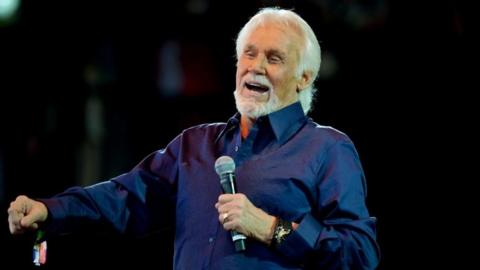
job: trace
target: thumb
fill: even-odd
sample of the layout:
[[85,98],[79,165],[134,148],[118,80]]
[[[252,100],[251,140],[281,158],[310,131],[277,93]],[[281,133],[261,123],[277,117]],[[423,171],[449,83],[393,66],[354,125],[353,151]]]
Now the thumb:
[[31,213],[22,218],[20,222],[21,226],[25,228],[33,229],[37,229],[39,224],[35,223],[39,220],[38,215],[39,214]]
[[33,206],[27,214],[21,219],[20,223],[22,227],[31,229],[35,229],[39,228],[37,222],[41,222],[45,220],[46,219],[46,215],[44,209],[42,208],[43,204],[39,203],[38,204]]

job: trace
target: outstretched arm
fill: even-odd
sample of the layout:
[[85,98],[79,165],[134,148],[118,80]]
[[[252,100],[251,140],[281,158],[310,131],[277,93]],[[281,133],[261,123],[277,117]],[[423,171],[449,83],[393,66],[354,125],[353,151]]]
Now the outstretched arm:
[[[40,226],[49,234],[67,233],[82,229],[87,225],[102,225],[120,232],[129,232],[135,234],[143,234],[156,228],[170,225],[173,221],[176,173],[177,169],[176,156],[178,149],[178,136],[166,149],[154,152],[146,158],[130,172],[104,182],[87,187],[73,187],[51,198],[34,200],[24,196],[19,196],[11,205],[8,211],[10,230],[12,234],[18,234],[30,229],[36,229]],[[152,211],[162,211],[162,220],[152,215]]]

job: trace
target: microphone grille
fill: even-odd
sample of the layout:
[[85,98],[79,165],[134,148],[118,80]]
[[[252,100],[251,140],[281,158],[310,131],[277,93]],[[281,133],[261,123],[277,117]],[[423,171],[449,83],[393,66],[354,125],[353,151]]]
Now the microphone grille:
[[222,175],[226,173],[233,173],[235,170],[235,163],[234,161],[231,157],[227,156],[222,156],[218,158],[215,163],[215,170],[218,175]]

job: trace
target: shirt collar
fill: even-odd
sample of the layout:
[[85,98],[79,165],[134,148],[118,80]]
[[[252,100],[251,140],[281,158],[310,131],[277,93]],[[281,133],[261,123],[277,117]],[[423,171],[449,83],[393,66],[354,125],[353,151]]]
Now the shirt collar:
[[284,144],[287,140],[301,128],[307,120],[300,102],[296,102],[292,104],[285,107],[264,117],[268,119],[273,132],[277,140],[280,144]]
[[230,118],[226,124],[225,128],[222,130],[215,140],[215,144],[216,143],[221,139],[221,137],[235,129],[239,126],[241,114],[237,112],[235,115]]
[[[300,102],[296,102],[279,110],[262,117],[256,120],[258,124],[264,123],[265,122],[269,124],[274,134],[277,141],[281,144],[285,143],[287,140],[301,128],[307,119],[305,115],[302,107]],[[217,137],[215,142],[219,141],[221,137],[234,130],[240,125],[240,118],[241,116],[238,112],[228,120],[225,127]]]

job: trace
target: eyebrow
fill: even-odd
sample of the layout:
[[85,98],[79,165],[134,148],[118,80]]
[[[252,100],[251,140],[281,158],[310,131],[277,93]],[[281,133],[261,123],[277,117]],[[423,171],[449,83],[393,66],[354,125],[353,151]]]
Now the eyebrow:
[[244,49],[244,51],[252,50],[257,49],[256,46],[249,44],[250,45],[246,45]]

